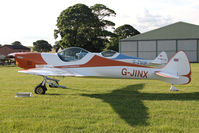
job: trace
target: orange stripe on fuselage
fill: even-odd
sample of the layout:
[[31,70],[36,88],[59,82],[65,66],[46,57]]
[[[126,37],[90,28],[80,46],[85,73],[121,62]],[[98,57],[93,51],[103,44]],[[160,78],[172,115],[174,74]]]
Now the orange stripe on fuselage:
[[70,65],[60,66],[56,66],[56,68],[72,68],[87,67],[100,67],[115,66],[124,66],[137,67],[152,68],[150,67],[141,65],[129,63],[120,61],[116,61],[111,59],[106,59],[108,58],[101,57],[97,55],[95,55],[91,60],[84,64],[80,65]]
[[47,64],[43,59],[41,55],[41,53],[36,53],[27,52],[23,53],[19,53],[15,54],[15,56],[16,64],[20,67],[26,69],[35,68],[37,64],[38,65],[42,65]]

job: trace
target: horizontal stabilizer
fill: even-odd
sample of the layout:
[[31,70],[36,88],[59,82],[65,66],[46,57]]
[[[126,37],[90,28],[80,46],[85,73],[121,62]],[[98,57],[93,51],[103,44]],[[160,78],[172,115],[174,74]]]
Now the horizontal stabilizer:
[[178,79],[180,77],[177,75],[172,74],[159,71],[158,71],[154,73],[156,74],[156,75],[167,78],[171,78]]

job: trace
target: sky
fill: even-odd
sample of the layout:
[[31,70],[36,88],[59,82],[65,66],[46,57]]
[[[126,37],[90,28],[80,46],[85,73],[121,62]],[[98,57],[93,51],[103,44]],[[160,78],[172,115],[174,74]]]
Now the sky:
[[20,41],[23,45],[28,46],[32,46],[34,41],[40,40],[44,40],[48,41],[53,46],[55,42],[54,35],[54,29],[56,29],[56,24],[57,18],[61,12],[69,7],[74,5],[80,3],[84,4],[90,7],[96,4],[103,4],[116,12],[116,16],[108,18],[116,24],[115,28],[125,24],[130,24],[135,28],[142,33],[168,25],[177,22],[181,21],[194,24],[199,25],[199,0],[0,0],[0,44],[10,44],[15,41]]

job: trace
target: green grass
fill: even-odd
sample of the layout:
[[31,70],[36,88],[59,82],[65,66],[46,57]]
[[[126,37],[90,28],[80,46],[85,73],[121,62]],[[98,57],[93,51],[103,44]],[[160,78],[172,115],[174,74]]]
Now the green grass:
[[199,64],[192,64],[192,73],[193,77],[191,83],[187,85],[183,85],[175,86],[181,91],[175,92],[169,92],[170,85],[161,81],[118,79],[94,78],[83,78],[67,77],[61,80],[60,84],[66,85],[68,89],[61,89],[49,88],[46,95],[34,95],[34,97],[26,98],[16,98],[15,96],[17,92],[33,92],[33,88],[42,81],[42,77],[22,74],[17,72],[20,68],[12,67],[0,67],[0,132],[18,132],[22,133],[37,132],[106,132],[126,132],[155,132],[159,133],[170,132],[192,132],[199,133],[199,68]]

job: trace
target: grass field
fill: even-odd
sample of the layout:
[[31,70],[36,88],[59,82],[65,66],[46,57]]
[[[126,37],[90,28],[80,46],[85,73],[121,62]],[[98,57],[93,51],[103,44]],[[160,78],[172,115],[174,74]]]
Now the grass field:
[[60,84],[66,85],[68,89],[61,89],[49,88],[46,95],[34,95],[34,97],[26,98],[16,98],[15,96],[17,92],[33,92],[33,88],[42,81],[41,77],[22,74],[17,72],[20,68],[12,67],[0,67],[0,132],[18,132],[22,133],[37,132],[101,132],[114,132],[132,132],[155,132],[159,133],[170,132],[174,132],[178,133],[184,132],[199,133],[199,64],[192,64],[192,73],[193,77],[191,83],[187,85],[183,85],[175,86],[181,91],[175,92],[169,92],[170,85],[160,81],[141,80],[119,79],[93,78],[83,78],[67,77],[61,80]]

